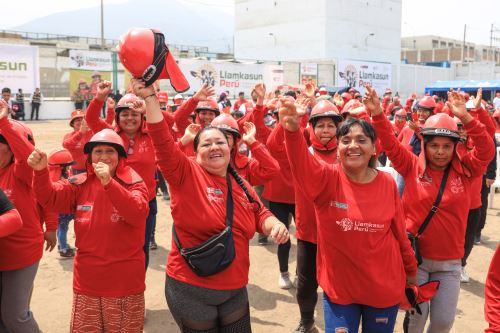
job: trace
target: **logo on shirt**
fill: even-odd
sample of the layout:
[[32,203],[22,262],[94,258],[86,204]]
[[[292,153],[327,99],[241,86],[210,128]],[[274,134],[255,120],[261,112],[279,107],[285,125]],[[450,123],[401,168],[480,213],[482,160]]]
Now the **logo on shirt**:
[[207,197],[210,202],[222,202],[224,201],[223,194],[222,190],[218,188],[207,187],[206,191],[207,193]]
[[461,177],[457,177],[457,178],[451,180],[451,189],[452,193],[457,194],[462,193],[465,191],[464,186],[462,182]]
[[92,209],[92,205],[77,205],[77,210],[80,211],[91,211]]
[[331,207],[335,207],[341,209],[347,210],[348,209],[348,205],[347,203],[343,203],[336,201],[331,201],[330,204]]
[[385,226],[383,225],[385,224],[380,224],[368,222],[358,221],[353,221],[349,218],[346,217],[339,221],[336,221],[336,224],[342,228],[344,232],[350,231],[365,232],[370,232],[368,233],[383,231]]
[[120,220],[124,220],[124,218],[118,213],[117,209],[113,206],[113,209],[111,214],[110,219],[112,222],[119,222]]

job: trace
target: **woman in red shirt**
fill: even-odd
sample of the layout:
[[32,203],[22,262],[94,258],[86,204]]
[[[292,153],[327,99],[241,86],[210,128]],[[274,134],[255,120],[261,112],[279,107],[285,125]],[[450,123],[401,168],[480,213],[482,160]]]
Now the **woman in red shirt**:
[[485,303],[484,308],[485,318],[489,325],[489,328],[485,330],[485,333],[496,333],[500,332],[500,244],[496,250],[491,262],[485,284]]
[[73,129],[73,132],[68,133],[64,136],[62,146],[70,152],[72,156],[75,163],[72,167],[72,173],[76,175],[77,174],[86,172],[85,164],[86,158],[83,152],[83,147],[90,139],[93,135],[93,133],[89,128],[85,120],[85,113],[80,110],[76,110],[72,112],[71,117],[69,124]]
[[67,180],[52,182],[47,167],[47,154],[35,149],[28,159],[29,165],[35,170],[34,187],[38,201],[47,209],[63,213],[75,212],[75,231],[77,251],[74,262],[73,289],[74,293],[71,323],[71,332],[77,333],[94,332],[112,332],[117,331],[142,332],[144,318],[144,301],[145,279],[143,243],[145,226],[144,222],[148,213],[148,192],[145,183],[136,172],[126,165],[127,154],[120,136],[110,129],[105,129],[94,135],[84,148],[87,158],[87,173],[77,175]]
[[[8,106],[5,101],[0,100],[0,187],[8,198],[17,209],[22,220],[22,227],[7,236],[0,238],[0,305],[1,311],[0,327],[5,327],[8,332],[39,333],[39,327],[29,307],[29,301],[33,287],[33,282],[37,273],[39,261],[42,256],[43,250],[44,234],[41,225],[41,220],[32,186],[33,172],[26,162],[29,155],[34,147],[31,133],[25,126],[16,121],[8,119]],[[51,245],[52,249],[56,245],[55,232],[49,232],[54,237],[47,237],[47,245]],[[58,226],[56,220],[53,230]],[[48,230],[45,236],[49,235]]]
[[0,238],[7,236],[19,230],[22,226],[22,220],[17,210],[9,199],[5,194],[1,188],[0,190]]
[[416,272],[415,258],[405,232],[403,208],[395,184],[390,175],[376,170],[375,133],[372,126],[366,120],[351,118],[345,121],[336,131],[338,164],[327,164],[311,156],[299,125],[300,118],[293,101],[282,99],[281,115],[288,157],[293,177],[304,193],[314,203],[317,219],[317,281],[324,291],[324,306],[325,328],[327,332],[345,331],[357,332],[361,320],[364,332],[393,332],[400,301],[404,298],[405,282],[414,284]]
[[376,92],[368,86],[364,104],[371,113],[375,128],[382,144],[395,169],[405,179],[405,188],[403,196],[407,230],[415,235],[433,207],[445,172],[448,174],[441,200],[435,213],[423,233],[418,236],[418,243],[423,262],[418,269],[417,281],[419,285],[435,280],[440,281],[440,287],[435,297],[429,302],[420,305],[423,314],[413,313],[407,316],[404,324],[406,332],[415,333],[423,332],[429,315],[431,319],[427,333],[449,332],[453,326],[460,288],[461,259],[464,255],[464,243],[468,212],[471,205],[474,177],[482,175],[486,167],[493,157],[494,151],[493,143],[483,125],[466,111],[464,96],[455,92],[448,93],[448,105],[454,115],[460,119],[467,134],[475,142],[475,147],[459,158],[455,147],[460,138],[455,121],[444,112],[428,118],[420,132],[422,136],[422,152],[418,157],[409,151],[394,137],[391,124],[382,112]]
[[[141,80],[133,80],[134,91],[146,101],[148,129],[154,144],[159,167],[169,184],[172,195],[171,207],[174,224],[173,230],[177,236],[178,244],[173,239],[171,251],[168,256],[166,286],[165,290],[167,302],[172,315],[183,332],[251,332],[247,290],[249,263],[249,242],[256,231],[272,235],[278,243],[286,242],[289,237],[285,226],[281,223],[262,205],[250,184],[241,178],[230,165],[230,152],[227,139],[223,132],[216,128],[206,127],[199,132],[194,141],[195,159],[187,157],[175,143],[168,125],[164,120],[153,87],[146,87]],[[233,240],[235,257],[229,260],[219,269],[208,274],[202,274],[192,267],[184,256],[188,247],[195,247],[218,235],[230,225],[233,220],[228,239]],[[223,245],[223,250],[225,256],[232,247]]]

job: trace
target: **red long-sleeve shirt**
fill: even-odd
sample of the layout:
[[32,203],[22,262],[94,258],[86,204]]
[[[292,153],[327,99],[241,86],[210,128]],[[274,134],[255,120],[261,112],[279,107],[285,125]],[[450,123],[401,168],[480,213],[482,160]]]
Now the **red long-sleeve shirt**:
[[[135,170],[141,177],[147,186],[149,195],[149,200],[153,200],[156,196],[156,182],[155,177],[156,167],[156,163],[153,144],[149,135],[142,125],[133,139],[134,144],[131,146],[131,140],[117,125],[114,130],[119,134],[123,141],[125,149],[127,152],[127,164]],[[87,108],[85,118],[89,127],[95,133],[96,133],[106,128],[112,128],[100,116],[100,111],[104,103],[94,98]]]
[[[47,169],[35,172],[34,187],[37,198],[44,208],[64,213],[74,212],[76,243],[78,249],[74,263],[73,289],[77,293],[91,296],[114,297],[120,297],[140,293],[145,290],[144,252],[143,251],[145,227],[144,222],[148,214],[148,194],[146,186],[139,176],[135,176],[133,181],[127,183],[115,176],[105,188],[94,174],[81,174],[67,180],[52,183]],[[126,168],[130,173],[136,174],[122,163],[116,168]]]
[[317,241],[317,275],[319,284],[334,303],[341,304],[357,303],[381,308],[398,304],[404,295],[406,274],[413,277],[416,275],[416,261],[405,231],[403,207],[394,181],[390,175],[380,171],[372,182],[365,184],[355,183],[348,179],[340,164],[329,165],[318,160],[309,153],[305,139],[300,131],[294,133],[285,131],[286,147],[293,175],[306,196],[312,199],[316,210],[318,234]]
[[[419,246],[423,257],[434,260],[448,260],[462,258],[464,253],[464,243],[467,218],[472,196],[471,185],[474,176],[482,175],[483,171],[493,157],[494,151],[493,142],[485,130],[484,126],[475,119],[463,127],[469,136],[477,143],[473,150],[469,152],[459,160],[458,156],[454,157],[447,182],[439,208],[419,240]],[[385,115],[373,116],[373,124],[387,155],[397,172],[403,176],[405,181],[405,190],[403,196],[403,202],[405,209],[407,230],[415,234],[429,212],[436,198],[444,170],[435,170],[425,167],[425,155],[424,148],[419,157],[403,147],[393,135],[391,125]]]
[[269,181],[265,183],[262,195],[265,199],[274,202],[293,204],[295,203],[295,193],[290,165],[287,156],[286,148],[284,142],[284,130],[280,123],[273,130],[270,135],[267,142],[267,147],[272,156],[279,164],[281,170],[279,174]]
[[14,156],[14,162],[5,167],[0,170],[0,187],[9,198],[16,208],[21,216],[23,224],[22,228],[10,235],[0,239],[0,271],[14,270],[24,268],[29,266],[40,260],[42,256],[44,239],[34,193],[32,187],[33,170],[28,166],[27,161],[28,157],[34,149],[33,145],[25,138],[20,136],[12,127],[8,119],[4,118],[0,120],[0,131],[7,141]]
[[489,328],[485,329],[485,333],[500,333],[500,244],[496,250],[491,262],[485,284],[485,303],[484,307],[485,319],[489,324]]
[[258,141],[256,141],[248,147],[251,153],[251,159],[238,153],[234,164],[235,168],[239,175],[248,181],[253,186],[261,185],[278,175],[280,171],[280,167],[278,163],[271,155],[263,144]]
[[[225,228],[227,187],[226,178],[210,174],[191,158],[187,157],[176,145],[166,122],[148,123],[148,128],[154,143],[159,166],[162,173],[169,184],[171,193],[171,211],[176,231],[182,246],[186,248],[199,245],[215,234],[219,233]],[[190,269],[172,240],[166,271],[168,275],[180,281],[207,288],[221,290],[226,290],[242,288],[248,283],[249,259],[249,242],[256,231],[262,232],[262,225],[266,219],[272,215],[260,202],[253,188],[244,180],[246,186],[255,200],[259,201],[260,209],[255,209],[257,204],[251,204],[241,188],[231,176],[234,203],[233,234],[236,256],[233,262],[225,270],[208,277],[199,277]]]
[[90,130],[84,133],[80,131],[75,131],[68,133],[64,136],[62,146],[69,151],[75,163],[72,167],[73,169],[84,170],[86,169],[86,156],[83,151],[85,144],[90,140],[94,133],[94,132]]
[[19,230],[23,226],[21,217],[16,209],[11,209],[0,215],[0,238],[7,236]]

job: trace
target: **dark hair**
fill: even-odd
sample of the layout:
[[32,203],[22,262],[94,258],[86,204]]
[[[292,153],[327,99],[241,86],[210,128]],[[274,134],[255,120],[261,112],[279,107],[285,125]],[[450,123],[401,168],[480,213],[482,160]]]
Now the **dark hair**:
[[314,130],[319,120],[323,118],[327,118],[332,119],[332,120],[337,128],[339,125],[339,121],[336,120],[332,117],[328,116],[325,116],[321,117],[315,117],[314,119],[310,120],[312,126]]
[[5,93],[11,93],[11,92],[10,88],[6,87],[5,86],[2,90],[2,94]]
[[[337,141],[340,142],[340,138],[348,134],[353,126],[359,126],[367,137],[369,137],[373,144],[375,144],[377,138],[376,133],[372,125],[368,122],[362,119],[353,118],[349,118],[343,122],[337,129],[336,134]],[[377,160],[376,156],[371,156],[368,166],[374,168],[376,165],[376,160]]]
[[294,98],[295,100],[296,98],[296,93],[293,91],[288,91],[284,93],[284,96],[290,96]]
[[238,119],[242,118],[244,116],[243,112],[239,111],[235,111],[230,114],[234,117],[232,118]]
[[208,126],[203,128],[197,133],[197,134],[194,139],[193,143],[194,147],[194,151],[197,152],[197,150],[199,143],[202,132],[203,133],[206,131],[210,130],[214,130],[218,131],[223,134],[224,137],[227,141],[226,135],[222,130],[216,127]]
[[239,96],[243,95],[243,97],[245,93],[242,91],[238,93]]

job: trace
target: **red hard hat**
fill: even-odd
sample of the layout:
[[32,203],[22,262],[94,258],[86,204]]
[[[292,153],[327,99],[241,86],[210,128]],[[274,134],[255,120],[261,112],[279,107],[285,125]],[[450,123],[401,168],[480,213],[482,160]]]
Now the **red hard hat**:
[[109,145],[116,149],[119,155],[123,157],[127,157],[122,138],[114,131],[111,129],[104,129],[99,132],[93,135],[91,139],[84,145],[84,154],[90,154],[93,148],[98,145],[102,144]]
[[116,49],[122,64],[135,78],[140,78],[144,80],[147,87],[159,79],[170,79],[171,86],[178,92],[183,92],[189,89],[189,84],[177,64],[173,56],[166,45],[164,36],[160,31],[151,29],[141,28],[132,28],[120,38],[119,43]]
[[402,109],[400,109],[394,113],[396,114],[394,115],[399,116],[406,117],[406,112],[405,110],[401,108]]
[[224,131],[230,132],[230,133],[235,135],[240,138],[239,128],[237,122],[231,115],[224,113],[223,113],[219,115],[211,122],[211,127],[216,127]]
[[319,118],[323,118],[327,117],[332,119],[336,123],[340,123],[343,119],[335,105],[329,101],[325,100],[321,100],[314,106],[309,117],[309,122],[313,123],[319,119]]
[[217,117],[220,113],[220,111],[217,103],[215,99],[213,98],[208,98],[207,100],[203,101],[199,101],[196,107],[195,112],[199,112],[202,110],[206,110],[214,112],[216,115]]
[[430,96],[424,96],[423,98],[419,100],[416,106],[417,110],[419,108],[432,112],[433,112],[436,106],[436,103],[435,99]]
[[[22,136],[28,139],[28,141],[34,145],[35,145],[34,138],[34,136],[32,130],[23,123],[19,121],[12,119],[8,119],[10,124],[11,124],[13,130]],[[3,138],[2,132],[0,129],[0,136],[2,136]],[[7,142],[7,141],[4,136],[5,141]]]
[[71,165],[75,163],[71,154],[67,149],[62,148],[53,151],[49,154],[48,159],[48,164],[54,166],[60,165],[61,166]]
[[127,93],[119,100],[115,109],[116,114],[117,114],[125,109],[129,109],[127,108],[133,109],[133,111],[143,114],[145,113],[145,109],[144,108],[138,109],[133,108],[133,103],[137,101],[142,100],[139,97],[132,93]]
[[159,91],[157,94],[158,101],[161,103],[167,103],[168,101],[168,93],[165,91]]
[[74,110],[71,114],[71,118],[69,124],[72,128],[73,127],[73,123],[75,119],[82,118],[86,117],[85,116],[85,113],[80,109],[76,109],[78,110]]
[[357,108],[363,106],[363,105],[360,101],[356,99],[351,99],[353,100],[348,101],[344,106],[341,113],[345,113]]
[[438,136],[449,137],[453,139],[459,140],[460,138],[457,125],[453,118],[448,115],[444,113],[438,113],[438,114],[430,116],[426,121],[420,133],[424,136]]
[[350,101],[352,97],[351,94],[350,94],[346,92],[345,92],[341,94],[341,96],[344,100],[344,102]]

